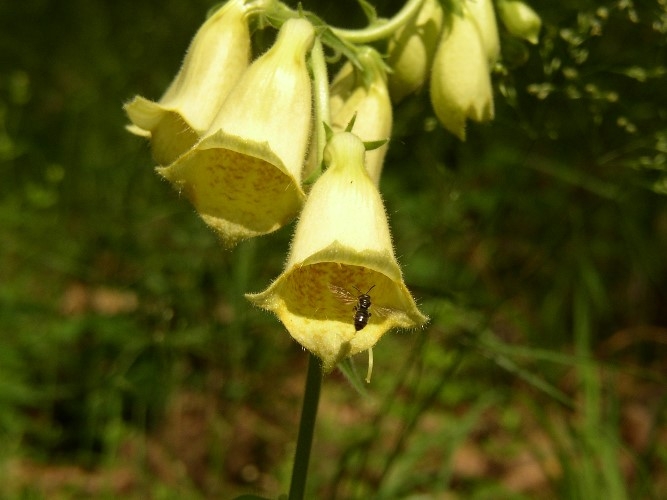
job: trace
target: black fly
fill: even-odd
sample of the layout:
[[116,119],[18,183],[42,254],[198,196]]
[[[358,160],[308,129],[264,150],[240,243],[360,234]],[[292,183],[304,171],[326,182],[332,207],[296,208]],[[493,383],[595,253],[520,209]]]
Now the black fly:
[[344,288],[333,285],[329,285],[332,292],[340,299],[347,303],[352,303],[356,301],[354,308],[355,313],[353,318],[356,331],[360,331],[367,325],[369,320],[372,315],[369,309],[371,306],[371,298],[369,293],[376,285],[371,286],[366,293],[362,293],[354,284],[353,287],[359,294],[356,298]]
[[372,313],[368,312],[371,305],[371,298],[369,293],[375,286],[374,284],[367,292],[362,294],[360,290],[356,287],[354,287],[359,293],[357,306],[355,304],[354,311],[355,309],[354,322],[355,330],[359,331],[367,325]]

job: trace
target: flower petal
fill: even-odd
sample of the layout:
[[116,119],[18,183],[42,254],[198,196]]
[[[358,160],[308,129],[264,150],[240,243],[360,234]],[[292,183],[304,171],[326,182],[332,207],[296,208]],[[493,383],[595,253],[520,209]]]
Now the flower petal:
[[156,102],[137,96],[124,107],[134,126],[128,130],[136,134],[150,136],[153,155],[158,164],[166,166],[195,144],[199,138],[207,129],[223,103],[248,66],[250,58],[250,35],[246,17],[246,9],[242,0],[230,0],[207,20],[200,28],[191,43],[181,68],[162,98]]
[[230,248],[241,240],[275,231],[293,219],[303,204],[305,195],[299,184],[267,144],[249,141],[219,132],[205,138],[194,148],[169,167],[157,168],[157,172],[170,181],[179,192],[183,192],[207,224],[217,231],[224,243]]

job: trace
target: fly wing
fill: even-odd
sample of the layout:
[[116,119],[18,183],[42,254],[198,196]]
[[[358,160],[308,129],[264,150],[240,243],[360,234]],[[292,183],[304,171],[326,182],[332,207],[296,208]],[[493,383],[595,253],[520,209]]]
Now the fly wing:
[[381,306],[371,305],[370,309],[371,313],[372,313],[382,318],[386,318],[397,312],[396,309]]
[[333,284],[328,284],[329,288],[333,295],[343,302],[347,304],[354,304],[358,302],[358,298],[344,288]]

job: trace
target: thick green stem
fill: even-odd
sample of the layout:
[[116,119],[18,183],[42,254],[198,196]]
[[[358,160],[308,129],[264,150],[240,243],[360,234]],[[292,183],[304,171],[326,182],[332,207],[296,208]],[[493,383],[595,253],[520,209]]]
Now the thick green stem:
[[365,44],[390,37],[398,29],[407,23],[410,19],[416,15],[423,4],[424,0],[408,0],[401,10],[394,16],[387,20],[380,21],[366,28],[353,30],[333,28],[332,29],[336,36],[349,42],[359,44]]
[[289,500],[303,500],[304,496],[313,436],[319,400],[322,376],[319,360],[314,355],[310,354],[309,359],[305,390],[294,462],[293,467],[289,496]]
[[[408,23],[413,17],[417,15],[425,0],[408,0],[398,13],[389,19],[379,19],[367,27],[360,29],[346,29],[330,27],[332,33],[340,40],[347,44],[368,44],[380,40],[388,38],[394,34],[396,30]],[[300,17],[299,11],[291,9],[280,0],[251,0],[246,3],[247,12],[255,14],[262,13],[267,16],[276,27],[280,27],[287,18]],[[316,25],[323,24],[318,18]],[[326,22],[322,26],[327,27]]]
[[325,124],[330,125],[329,89],[329,85],[327,69],[323,48],[319,36],[315,40],[311,54],[311,65],[313,74],[314,90],[314,109],[316,148],[316,164],[309,176],[304,182],[307,184],[314,182],[322,173],[322,166],[323,152],[326,144],[326,140]]

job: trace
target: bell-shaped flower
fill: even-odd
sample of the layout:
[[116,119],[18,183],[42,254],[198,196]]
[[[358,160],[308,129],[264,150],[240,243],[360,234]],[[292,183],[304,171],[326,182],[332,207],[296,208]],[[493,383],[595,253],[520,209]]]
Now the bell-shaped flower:
[[[390,137],[392,128],[392,106],[387,87],[386,75],[381,57],[375,50],[365,47],[359,52],[358,56],[364,67],[365,74],[355,69],[349,61],[341,69],[332,82],[330,93],[330,106],[332,127],[334,131],[345,131],[351,120],[355,119],[351,132],[366,142],[370,142],[386,140]],[[388,143],[366,153],[365,162],[366,168],[373,182],[378,186]]]
[[393,101],[398,103],[409,94],[419,92],[427,79],[430,71],[435,51],[439,41],[443,23],[443,10],[438,0],[425,0],[417,15],[412,18],[406,25],[397,30],[389,41],[387,63],[392,69],[388,82],[390,94]]
[[135,134],[150,137],[154,160],[161,165],[167,165],[193,146],[210,125],[227,96],[249,65],[250,57],[250,36],[243,0],[229,0],[201,26],[191,43],[179,72],[160,100],[156,102],[137,96],[124,107],[133,124],[127,128]]
[[252,64],[232,91],[202,139],[190,150],[170,165],[156,170],[191,201],[205,222],[217,231],[226,245],[231,246],[240,240],[274,231],[293,219],[303,205],[305,195],[300,185],[303,165],[310,133],[311,117],[311,82],[306,64],[306,56],[312,45],[315,34],[312,25],[304,19],[290,19],[281,27],[275,44]]
[[496,62],[500,53],[500,44],[498,32],[497,22],[492,0],[468,0],[465,4],[477,25],[484,50],[486,54],[489,67],[492,67]]
[[434,59],[430,84],[430,97],[436,115],[441,123],[451,132],[458,136],[461,140],[465,140],[465,132],[466,118],[481,122],[491,120],[494,115],[493,95],[486,53],[476,23],[469,12],[464,9],[462,13],[452,13],[445,28]]
[[523,2],[518,0],[503,0],[498,3],[499,13],[504,25],[511,34],[515,36],[526,40],[533,44],[537,44],[541,25],[541,18],[530,6]]
[[[324,161],[329,167],[313,186],[299,219],[284,272],[262,293],[245,295],[254,304],[275,313],[295,340],[322,360],[325,372],[332,370],[336,363],[347,357],[371,349],[384,333],[393,327],[412,328],[424,325],[428,319],[418,309],[403,280],[401,270],[394,255],[387,218],[379,192],[364,167],[365,144],[349,131],[334,134],[324,150]],[[370,307],[364,308],[359,299],[360,294],[369,294]]]

